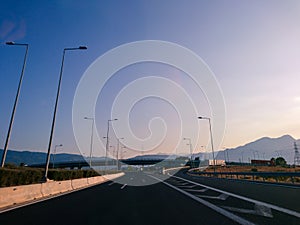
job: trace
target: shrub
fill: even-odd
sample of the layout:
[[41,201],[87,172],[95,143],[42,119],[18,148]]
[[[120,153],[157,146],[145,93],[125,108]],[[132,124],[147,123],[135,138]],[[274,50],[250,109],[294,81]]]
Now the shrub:
[[258,169],[256,168],[252,168],[251,171],[254,172],[258,172]]
[[[44,170],[40,169],[24,167],[19,167],[10,165],[4,168],[0,168],[0,187],[4,187],[22,185],[32,184],[41,182],[42,178],[44,174]],[[52,180],[58,181],[74,179],[90,177],[100,175],[96,171],[92,170],[76,170],[54,169],[50,169],[48,172],[48,178]]]

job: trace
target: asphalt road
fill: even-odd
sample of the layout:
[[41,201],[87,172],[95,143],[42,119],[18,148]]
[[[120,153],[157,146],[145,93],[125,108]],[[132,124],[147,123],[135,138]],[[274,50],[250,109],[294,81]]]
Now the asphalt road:
[[[78,224],[87,225],[112,224],[116,225],[123,224],[137,225],[149,224],[153,225],[182,224],[224,225],[245,224],[276,224],[281,225],[285,224],[294,225],[300,224],[300,217],[288,213],[299,212],[299,204],[300,189],[288,189],[281,187],[282,195],[288,192],[288,198],[295,197],[289,201],[277,202],[285,197],[272,196],[274,187],[259,185],[250,188],[246,200],[238,197],[246,195],[249,184],[242,184],[209,179],[203,180],[187,176],[183,173],[178,174],[174,177],[169,177],[166,181],[164,176],[157,174],[129,173],[120,179],[118,183],[112,181],[76,192],[31,205],[6,212],[0,214],[0,225],[16,224],[37,225],[59,225]],[[161,180],[161,182],[146,186],[130,186],[127,181],[134,181],[140,184]],[[267,195],[275,200],[269,201],[264,205]],[[273,209],[269,207],[274,205],[280,208]],[[265,192],[259,196],[255,196],[261,191]],[[281,209],[287,209],[289,212],[282,212]],[[222,193],[223,189],[227,193]],[[248,201],[249,199],[255,202]]]

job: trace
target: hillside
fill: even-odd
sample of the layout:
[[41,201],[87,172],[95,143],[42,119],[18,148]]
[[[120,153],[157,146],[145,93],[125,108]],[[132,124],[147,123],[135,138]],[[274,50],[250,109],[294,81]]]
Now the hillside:
[[261,138],[257,140],[247,144],[246,145],[231,149],[226,149],[223,151],[219,151],[216,158],[219,159],[225,159],[226,156],[226,161],[230,161],[241,162],[248,162],[252,159],[266,159],[266,160],[280,156],[284,157],[289,164],[294,164],[294,152],[295,154],[294,146],[294,142],[296,142],[299,150],[300,144],[300,140],[295,140],[292,136],[288,135],[284,135],[284,136],[276,138],[271,138],[267,137]]
[[[6,159],[6,163],[11,163],[16,165],[20,165],[20,163],[23,163],[28,165],[33,164],[45,163],[46,159],[46,153],[40,152],[24,151],[8,150]],[[74,154],[69,154],[63,153],[61,154],[56,154],[55,157],[55,162],[59,162],[72,161],[82,160],[84,158],[80,155]],[[0,158],[2,158],[3,151],[4,150],[0,149]],[[51,156],[51,160],[53,159]]]

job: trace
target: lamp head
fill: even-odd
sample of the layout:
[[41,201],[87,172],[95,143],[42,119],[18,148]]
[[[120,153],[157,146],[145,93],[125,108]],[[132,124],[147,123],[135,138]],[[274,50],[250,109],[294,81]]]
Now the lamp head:
[[14,45],[16,43],[12,42],[6,42],[6,45]]

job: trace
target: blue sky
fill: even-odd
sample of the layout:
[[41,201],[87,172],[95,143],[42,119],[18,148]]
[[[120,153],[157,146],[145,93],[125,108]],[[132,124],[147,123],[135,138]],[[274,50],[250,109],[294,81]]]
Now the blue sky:
[[[41,1],[6,1],[1,4],[0,15],[0,82],[1,86],[0,107],[0,144],[4,145],[7,129],[25,49],[21,47],[3,45],[7,41],[12,41],[30,44],[25,75],[9,148],[14,149],[31,149],[46,152],[62,54],[64,47],[89,46],[87,51],[67,52],[66,56],[59,109],[53,144],[64,144],[63,151],[79,153],[72,130],[72,105],[76,87],[87,68],[100,56],[111,49],[129,42],[144,40],[162,40],[176,43],[190,49],[201,57],[214,73],[223,92],[226,108],[226,128],[223,141],[219,147],[235,147],[264,136],[277,137],[288,133],[296,138],[300,137],[300,2],[296,1],[221,1]],[[152,66],[148,64],[126,69],[118,73],[108,83],[102,94],[104,98],[98,101],[96,123],[99,136],[105,136],[107,119],[111,118],[109,107],[120,89],[133,80],[142,77],[147,73],[156,74],[175,80],[187,90],[197,105],[201,114],[209,115],[210,111],[203,94],[194,88],[192,83],[182,72],[159,65]],[[132,112],[131,118],[133,130],[145,138],[149,132],[147,125],[150,118],[157,115],[170,116],[167,120],[171,131],[178,129],[175,111],[163,101],[150,100],[141,102]],[[207,124],[201,122],[202,130],[198,141],[193,140],[193,145],[199,152],[200,146],[209,144]],[[178,138],[175,132],[170,132],[165,146],[171,146],[172,140]],[[188,147],[184,141],[179,147],[181,151],[186,151]],[[116,145],[113,137],[112,144]],[[162,148],[155,151],[162,152]]]

